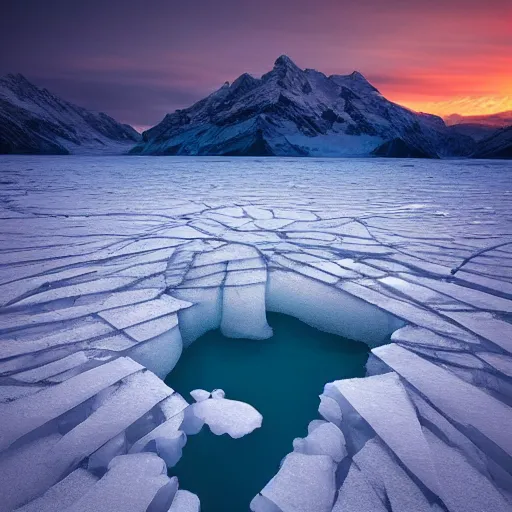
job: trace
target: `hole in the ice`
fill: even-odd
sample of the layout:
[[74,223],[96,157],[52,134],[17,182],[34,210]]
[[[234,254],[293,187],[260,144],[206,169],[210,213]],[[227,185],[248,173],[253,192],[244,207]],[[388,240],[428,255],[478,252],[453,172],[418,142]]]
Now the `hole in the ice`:
[[273,338],[258,341],[226,338],[218,330],[205,334],[185,350],[175,368],[164,381],[191,401],[190,390],[200,388],[208,390],[224,388],[227,398],[248,402],[263,415],[263,426],[241,439],[232,439],[228,435],[216,436],[205,426],[198,435],[189,436],[181,459],[175,467],[170,469],[169,474],[179,476],[180,487],[196,493],[201,498],[201,512],[248,511],[250,501],[277,472],[282,458],[293,449],[292,442],[294,438],[307,436],[307,424],[318,417],[319,397],[326,383],[334,380],[364,376],[369,350],[366,344],[319,331],[290,316],[268,312],[268,321],[274,332]]

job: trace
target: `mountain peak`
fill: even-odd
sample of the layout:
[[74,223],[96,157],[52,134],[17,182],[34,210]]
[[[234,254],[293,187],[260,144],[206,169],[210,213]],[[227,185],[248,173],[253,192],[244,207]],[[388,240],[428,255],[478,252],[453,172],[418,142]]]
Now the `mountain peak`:
[[25,76],[20,73],[8,73],[6,76],[6,78],[8,78],[12,80],[21,81],[28,81]]
[[239,91],[243,92],[248,90],[255,86],[260,82],[248,73],[244,73],[238,77],[231,85],[231,91]]
[[10,73],[4,76],[4,80],[13,84],[24,85],[29,85],[33,86],[33,85],[25,76],[20,73]]
[[283,54],[277,58],[274,64],[274,69],[278,68],[279,69],[285,68],[285,69],[289,68],[294,69],[299,69],[297,65],[286,55]]
[[23,75],[20,73],[10,73],[0,78],[0,83],[2,87],[10,91],[16,95],[26,98],[29,97],[34,97],[48,92],[47,91],[37,86],[30,81]]
[[356,70],[349,75],[350,77],[351,78],[355,80],[362,80],[367,81],[363,74]]
[[261,78],[264,82],[268,80],[277,80],[277,84],[281,87],[289,88],[297,85],[302,86],[305,80],[304,73],[287,55],[282,55],[276,59],[273,69],[262,76]]
[[328,78],[340,84],[341,85],[345,85],[351,88],[354,88],[360,91],[363,91],[375,93],[379,93],[378,89],[375,88],[366,78],[363,74],[358,71],[354,71],[348,75],[330,75]]
[[372,89],[377,90],[368,80],[363,74],[358,71],[353,71],[349,76],[350,79],[357,82],[370,86]]

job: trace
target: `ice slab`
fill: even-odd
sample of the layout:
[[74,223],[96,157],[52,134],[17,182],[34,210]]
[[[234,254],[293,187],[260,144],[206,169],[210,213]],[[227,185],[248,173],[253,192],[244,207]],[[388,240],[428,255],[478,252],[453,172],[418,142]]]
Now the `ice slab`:
[[[347,293],[310,278],[288,272],[274,270],[270,272],[267,287],[267,308],[271,311],[292,315],[309,324],[321,330],[352,339],[363,341],[372,346],[378,345],[388,338],[393,331],[402,325],[396,317],[370,305]],[[310,306],[313,297],[317,297],[322,308],[314,308]],[[372,322],[365,322],[366,316],[371,316]]]
[[413,510],[419,512],[433,511],[429,500],[401,466],[397,464],[389,452],[380,441],[375,438],[368,441],[364,446],[353,458],[355,464],[361,469],[381,500],[388,503],[388,509],[400,512],[408,512]]
[[338,496],[331,512],[387,512],[389,509],[385,506],[383,502],[376,493],[361,471],[355,464],[352,464],[343,485],[339,491]]
[[320,425],[315,425],[314,429],[310,431],[307,437],[303,439],[299,438],[295,439],[293,443],[294,451],[297,452],[312,455],[329,455],[337,464],[346,456],[347,452],[345,448],[345,440],[343,434],[339,428],[332,423],[326,422]]
[[117,329],[126,329],[126,328],[175,313],[181,309],[186,308],[191,306],[191,304],[174,298],[168,295],[163,295],[157,299],[138,304],[130,305],[107,310],[100,311],[99,315]]
[[327,385],[336,388],[370,426],[387,446],[391,449],[406,467],[426,486],[435,494],[439,494],[440,485],[428,444],[425,439],[413,405],[400,381],[398,375],[394,373],[385,374],[361,379],[352,379],[337,381]]
[[87,356],[82,350],[65,357],[42,366],[38,367],[15,374],[13,378],[19,381],[30,383],[34,383],[46,380],[47,379],[58,374],[76,367],[85,363],[89,360]]
[[[127,350],[126,354],[155,373],[159,377],[164,378],[174,367],[178,361],[183,349],[183,343],[179,329],[177,325],[178,320],[175,314],[171,317],[164,317],[165,323],[155,331],[153,326],[148,327],[148,339]],[[126,333],[135,337],[133,332],[127,330]],[[139,335],[142,333],[138,332],[135,334]]]
[[194,399],[197,402],[199,402],[207,399],[211,397],[211,393],[205,390],[199,389],[190,392],[190,394]]
[[17,509],[16,512],[53,512],[57,510],[65,510],[83,495],[89,491],[98,479],[89,472],[82,468],[78,468],[69,475],[47,491],[44,495]]
[[200,502],[198,496],[188,491],[182,490],[178,490],[174,498],[171,506],[168,512],[200,512]]
[[142,366],[127,358],[119,358],[111,362],[85,372],[56,386],[45,389],[36,394],[25,397],[19,400],[4,404],[0,404],[0,413],[4,425],[0,432],[0,449],[5,449],[22,436],[41,426],[90,398],[100,391],[131,374],[141,370]]
[[110,463],[108,472],[97,484],[66,510],[69,512],[110,512],[114,510],[122,510],[128,512],[147,512],[154,499],[158,500],[160,507],[153,510],[165,510],[166,503],[170,507],[177,490],[177,480],[167,478],[167,469],[162,459],[151,453],[140,453],[142,454],[124,455],[117,457]]
[[435,462],[437,472],[439,476],[439,480],[443,483],[440,495],[450,511],[465,512],[476,512],[484,510],[501,511],[505,512],[510,510],[510,504],[502,493],[484,476],[457,450],[444,443],[433,433],[425,429],[424,433],[432,453],[432,458]]
[[[474,438],[477,444],[485,443],[490,441],[500,447],[508,456],[512,456],[512,437],[503,429],[503,425],[512,424],[512,409],[508,406],[480,389],[462,380],[447,370],[395,344],[391,344],[374,350],[375,355],[395,371],[424,396],[445,415],[464,429],[468,429],[483,436]],[[491,416],[494,421],[488,421]]]
[[[335,480],[334,476],[336,465],[330,456],[324,455],[307,455],[293,452],[285,458],[278,473],[265,487],[261,492],[262,496],[274,504],[283,512],[326,512],[332,509],[335,492]],[[269,509],[256,498],[251,503],[251,510],[255,512],[265,512]]]

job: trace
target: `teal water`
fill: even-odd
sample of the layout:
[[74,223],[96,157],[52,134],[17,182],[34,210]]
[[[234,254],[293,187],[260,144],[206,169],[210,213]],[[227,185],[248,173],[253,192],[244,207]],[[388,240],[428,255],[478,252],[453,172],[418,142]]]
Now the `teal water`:
[[164,381],[190,401],[189,391],[199,388],[211,391],[215,388],[224,388],[227,398],[248,402],[263,415],[263,427],[240,439],[232,439],[228,435],[214,436],[206,425],[197,436],[189,436],[182,458],[174,468],[170,468],[169,475],[178,475],[180,487],[195,493],[201,498],[201,512],[247,512],[251,501],[277,471],[282,458],[293,449],[292,444],[293,438],[307,436],[307,424],[318,417],[319,397],[326,383],[334,380],[365,376],[364,366],[368,357],[368,347],[361,343],[318,331],[291,317],[279,314],[271,313],[266,315],[274,331],[273,338],[261,341],[225,338],[219,331],[207,333],[185,350],[176,367]]

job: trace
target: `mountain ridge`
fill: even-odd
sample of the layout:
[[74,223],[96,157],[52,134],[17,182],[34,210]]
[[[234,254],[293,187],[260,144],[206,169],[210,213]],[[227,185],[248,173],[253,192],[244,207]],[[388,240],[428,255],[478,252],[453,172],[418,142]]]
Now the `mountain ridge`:
[[454,114],[444,117],[445,122],[449,126],[464,124],[478,124],[498,128],[504,128],[512,125],[512,110],[505,111],[491,114],[474,115],[466,116]]
[[143,133],[143,141],[131,150],[131,154],[190,155],[310,156],[410,156],[436,158],[447,156],[467,156],[474,150],[474,140],[449,130],[440,116],[418,113],[389,101],[358,71],[345,75],[327,75],[312,69],[301,70],[289,57],[283,55],[276,60],[272,69],[258,78],[244,73],[231,83],[227,82],[211,94],[189,107],[166,115],[161,122]]
[[481,140],[478,144],[475,152],[472,156],[473,158],[484,159],[512,159],[512,125],[498,130],[488,137]]
[[8,74],[0,78],[0,153],[42,154],[99,153],[123,153],[140,140],[141,136],[130,126],[118,122],[106,114],[89,110],[64,100],[45,89],[35,85],[20,73]]
[[444,119],[448,126],[455,132],[472,137],[475,141],[480,142],[494,135],[496,131],[512,125],[512,111],[504,111],[502,112],[484,115],[479,115],[465,116],[454,114],[445,117]]

